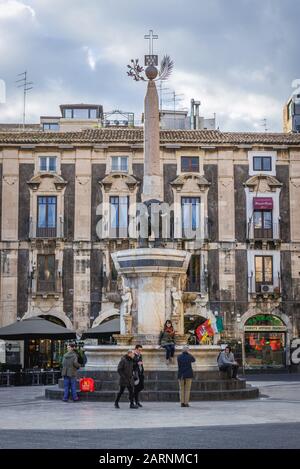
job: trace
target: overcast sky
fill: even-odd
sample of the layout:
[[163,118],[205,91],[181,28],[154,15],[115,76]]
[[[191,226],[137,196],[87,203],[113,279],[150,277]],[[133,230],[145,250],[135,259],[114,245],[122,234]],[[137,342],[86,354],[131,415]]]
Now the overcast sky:
[[[0,106],[0,122],[20,122],[22,118],[22,91],[16,87],[16,75],[26,69],[35,86],[28,96],[28,122],[37,122],[40,115],[59,115],[59,103],[102,103],[106,112],[115,109],[135,112],[137,120],[140,120],[146,83],[136,83],[126,75],[126,66],[132,58],[140,58],[141,63],[148,47],[143,35],[151,29],[160,36],[155,43],[155,51],[161,56],[166,53],[170,54],[175,63],[173,75],[166,84],[170,91],[175,90],[183,99],[177,103],[177,109],[189,107],[190,99],[194,98],[201,101],[201,114],[210,118],[216,112],[218,126],[225,131],[263,131],[262,119],[267,118],[267,126],[270,131],[282,131],[282,106],[292,92],[292,81],[300,76],[299,46],[300,40],[300,0],[70,0],[0,0],[0,78],[5,80],[7,88],[7,104]],[[164,104],[173,105],[166,102],[172,95],[166,95]]]

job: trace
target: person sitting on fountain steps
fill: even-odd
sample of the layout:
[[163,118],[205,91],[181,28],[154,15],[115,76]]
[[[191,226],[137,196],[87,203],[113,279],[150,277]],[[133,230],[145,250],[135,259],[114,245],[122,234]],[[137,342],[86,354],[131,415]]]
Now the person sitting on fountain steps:
[[159,342],[160,346],[164,348],[166,351],[166,360],[167,364],[172,363],[173,361],[174,354],[175,350],[175,333],[174,329],[170,320],[167,320],[165,323],[163,332],[162,330],[159,337]]
[[237,379],[238,364],[235,360],[234,355],[231,350],[231,347],[227,346],[224,350],[219,353],[217,360],[218,366],[220,371],[224,371],[227,372],[227,375],[229,379],[234,378],[232,379]]
[[129,393],[130,409],[136,409],[139,407],[134,404],[134,387],[133,370],[134,360],[133,362],[134,355],[134,351],[130,349],[127,354],[122,357],[119,363],[117,370],[120,376],[120,380],[119,382],[120,388],[117,397],[115,401],[115,408],[119,408],[119,401],[126,387],[127,387]]

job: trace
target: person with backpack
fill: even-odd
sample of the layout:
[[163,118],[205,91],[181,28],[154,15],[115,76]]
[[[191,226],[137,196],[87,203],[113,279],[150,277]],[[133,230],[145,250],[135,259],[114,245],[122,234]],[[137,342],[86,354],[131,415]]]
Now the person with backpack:
[[87,359],[84,351],[83,348],[77,347],[76,345],[75,349],[75,353],[77,354],[78,359],[78,363],[79,363],[81,367],[85,367],[86,363],[87,363]]
[[64,354],[62,364],[62,376],[64,380],[64,392],[63,401],[68,403],[69,398],[69,394],[71,390],[71,395],[74,402],[78,401],[79,399],[77,395],[76,388],[77,375],[77,371],[80,367],[80,364],[78,362],[78,356],[75,350],[76,345],[72,343],[67,345],[67,352]]

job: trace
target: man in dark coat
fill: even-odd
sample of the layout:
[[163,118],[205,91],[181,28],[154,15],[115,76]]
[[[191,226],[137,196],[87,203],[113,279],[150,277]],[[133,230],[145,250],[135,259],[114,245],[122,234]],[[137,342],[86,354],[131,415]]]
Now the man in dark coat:
[[134,352],[133,365],[134,387],[134,395],[135,403],[138,407],[142,407],[142,405],[140,401],[139,400],[139,394],[144,388],[144,371],[142,353],[142,345],[138,344],[135,347]]
[[76,391],[76,383],[77,371],[80,367],[80,364],[78,362],[78,357],[75,351],[75,344],[68,344],[67,347],[68,352],[64,354],[62,364],[62,376],[64,380],[64,394],[63,401],[68,403],[70,389],[71,391],[73,401],[79,401]]
[[180,391],[180,395],[181,407],[189,407],[189,403],[190,393],[193,376],[192,363],[195,362],[195,358],[189,353],[189,348],[187,345],[183,347],[182,352],[177,358],[178,366],[178,376]]
[[133,366],[134,350],[128,350],[127,354],[121,358],[118,367],[118,372],[120,376],[120,382],[119,380],[120,389],[114,404],[116,408],[119,408],[119,401],[126,387],[127,387],[129,394],[130,408],[135,409],[139,408],[134,403],[134,391],[133,386],[134,388],[133,371]]

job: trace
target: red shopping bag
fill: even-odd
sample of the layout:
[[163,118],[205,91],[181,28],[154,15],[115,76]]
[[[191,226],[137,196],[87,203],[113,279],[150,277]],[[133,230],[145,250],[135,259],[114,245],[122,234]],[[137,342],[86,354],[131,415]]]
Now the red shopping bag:
[[81,378],[79,382],[80,391],[85,392],[94,392],[95,388],[95,386],[94,379],[90,378]]

